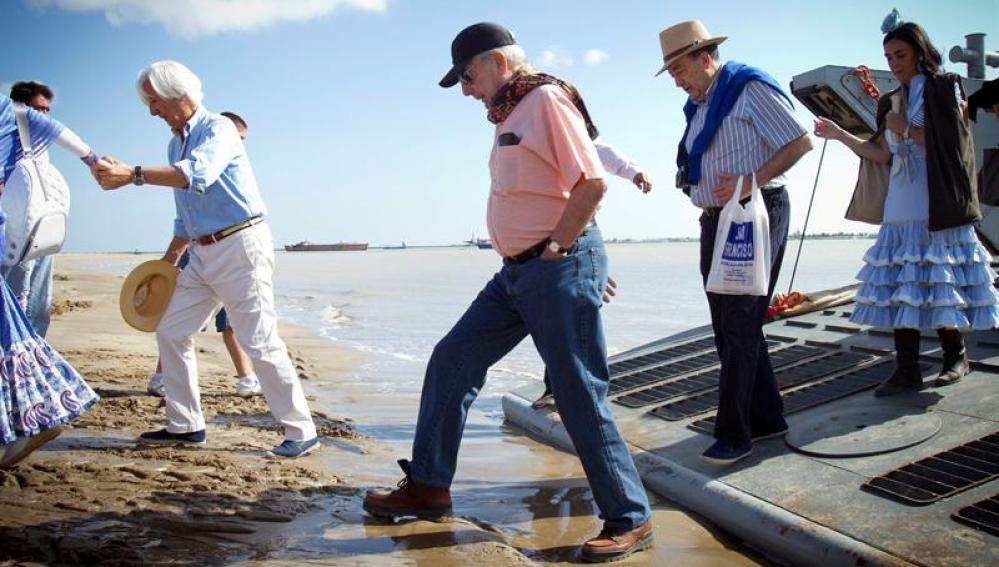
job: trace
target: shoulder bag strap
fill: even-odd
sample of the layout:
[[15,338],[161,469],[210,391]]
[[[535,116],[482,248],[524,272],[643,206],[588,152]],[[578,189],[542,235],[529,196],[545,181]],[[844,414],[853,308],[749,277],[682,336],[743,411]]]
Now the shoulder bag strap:
[[27,115],[27,107],[20,104],[15,104],[14,109],[18,132],[23,152],[26,157],[33,156],[30,133]]

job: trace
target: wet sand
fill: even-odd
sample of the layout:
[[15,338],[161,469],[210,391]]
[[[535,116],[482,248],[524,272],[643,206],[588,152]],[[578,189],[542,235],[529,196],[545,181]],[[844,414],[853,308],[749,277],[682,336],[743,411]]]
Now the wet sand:
[[[196,337],[204,409],[209,422],[207,445],[195,448],[141,447],[133,441],[140,432],[163,426],[163,401],[145,393],[146,380],[157,362],[154,337],[128,328],[118,314],[118,295],[122,277],[92,266],[135,263],[148,258],[129,255],[59,256],[49,340],[103,398],[58,438],[9,471],[0,471],[0,565],[54,564],[289,565],[524,565],[536,563],[571,564],[577,562],[577,545],[601,529],[578,459],[482,418],[468,422],[453,493],[456,518],[438,523],[414,520],[386,523],[367,518],[360,506],[366,488],[393,485],[402,476],[394,460],[408,456],[418,399],[365,389],[363,355],[342,348],[304,328],[282,323],[281,331],[305,386],[323,443],[323,451],[295,461],[271,460],[264,453],[283,438],[262,397],[244,399],[235,395],[235,379],[219,335],[213,329]],[[655,504],[656,548],[618,563],[624,565],[751,565],[759,561],[666,502]]]

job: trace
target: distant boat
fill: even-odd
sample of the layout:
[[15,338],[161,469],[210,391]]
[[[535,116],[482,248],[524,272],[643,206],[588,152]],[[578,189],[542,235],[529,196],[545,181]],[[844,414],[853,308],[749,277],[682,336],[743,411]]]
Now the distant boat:
[[298,243],[290,245],[285,245],[285,250],[290,252],[305,251],[365,251],[368,247],[368,242],[358,243],[353,243],[343,242],[331,244],[315,244],[307,241],[303,241]]
[[473,238],[464,242],[470,245],[473,245],[480,249],[492,249],[493,247],[491,241],[488,239],[477,238],[473,236]]
[[408,246],[406,242],[402,241],[399,245],[389,245],[383,246],[383,249],[406,249]]

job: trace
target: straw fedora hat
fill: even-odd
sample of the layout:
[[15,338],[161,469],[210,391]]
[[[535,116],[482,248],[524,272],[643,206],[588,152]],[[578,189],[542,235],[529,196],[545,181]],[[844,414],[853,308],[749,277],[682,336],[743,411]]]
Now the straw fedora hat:
[[664,65],[654,76],[662,74],[674,60],[695,50],[724,42],[728,36],[712,37],[703,23],[698,20],[680,22],[660,32],[659,36],[663,57]]
[[170,301],[175,288],[178,271],[176,266],[164,260],[151,260],[138,265],[126,278],[122,286],[120,296],[120,311],[127,324],[140,331],[151,332],[155,330]]

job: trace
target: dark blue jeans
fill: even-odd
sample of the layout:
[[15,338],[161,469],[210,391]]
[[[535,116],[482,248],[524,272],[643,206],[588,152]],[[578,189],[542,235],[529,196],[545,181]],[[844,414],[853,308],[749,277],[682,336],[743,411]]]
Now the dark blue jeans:
[[[707,292],[715,341],[721,363],[718,406],[714,434],[716,439],[729,441],[737,445],[749,443],[754,434],[773,432],[786,426],[783,417],[783,406],[775,378],[762,329],[770,299],[778,278],[787,241],[790,207],[787,191],[782,188],[764,191],[763,196],[770,219],[771,273],[768,296],[725,295]],[[700,218],[701,229],[700,270],[705,284],[711,267],[719,215],[704,213]]]
[[439,487],[451,486],[467,412],[485,382],[487,370],[530,334],[548,370],[562,421],[579,456],[602,517],[610,528],[633,529],[650,519],[650,509],[641,479],[606,401],[609,377],[600,311],[607,274],[607,260],[600,231],[592,226],[576,243],[565,258],[550,261],[538,258],[519,264],[505,261],[502,269],[487,284],[449,333],[436,345],[426,371],[413,449],[411,476],[417,482]]

